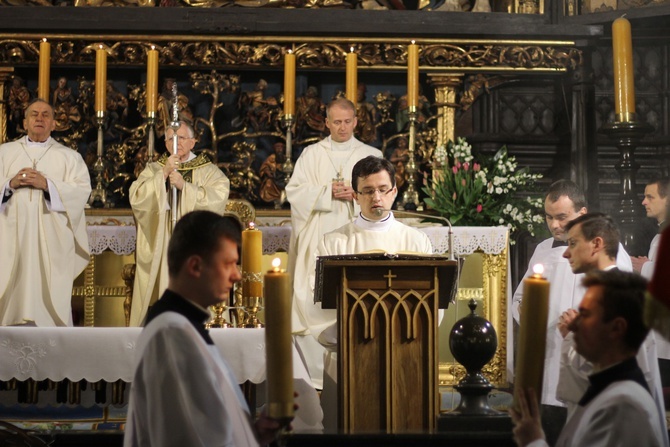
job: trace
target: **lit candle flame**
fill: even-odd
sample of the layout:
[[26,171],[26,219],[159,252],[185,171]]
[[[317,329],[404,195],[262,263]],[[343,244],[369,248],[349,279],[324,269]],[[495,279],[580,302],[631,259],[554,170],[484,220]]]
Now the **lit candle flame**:
[[354,48],[352,45],[350,48],[350,52],[353,53],[355,49]]
[[536,276],[542,276],[542,275],[544,271],[544,266],[541,264],[535,264],[533,267],[533,271]]
[[248,227],[249,230],[254,230],[256,226],[257,225],[253,222],[249,222]]
[[47,38],[43,38],[42,40],[43,42],[47,42]]
[[279,272],[280,269],[279,269],[281,262],[280,258],[274,258],[272,262],[273,270],[273,271],[278,272]]

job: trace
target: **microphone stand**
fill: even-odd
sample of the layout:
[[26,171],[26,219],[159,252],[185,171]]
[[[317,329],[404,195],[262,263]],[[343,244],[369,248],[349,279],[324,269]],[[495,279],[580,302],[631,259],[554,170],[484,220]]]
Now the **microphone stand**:
[[402,210],[394,210],[390,209],[376,208],[375,211],[376,214],[381,217],[384,212],[389,212],[394,213],[394,215],[402,216],[403,215],[414,217],[419,217],[423,219],[435,219],[440,220],[444,222],[448,225],[449,229],[448,235],[449,249],[449,260],[455,260],[455,255],[453,233],[453,228],[451,222],[446,218],[442,216],[435,216],[433,215],[427,216],[423,214],[415,212]]

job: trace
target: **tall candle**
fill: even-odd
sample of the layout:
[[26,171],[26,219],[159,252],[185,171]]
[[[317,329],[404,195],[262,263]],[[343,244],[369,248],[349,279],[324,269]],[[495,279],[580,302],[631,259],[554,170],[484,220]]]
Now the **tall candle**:
[[630,22],[626,19],[622,17],[615,20],[612,26],[613,52],[613,56],[615,108],[616,121],[620,122],[633,120],[633,114],[635,114],[635,99],[633,55],[631,28]]
[[295,88],[296,66],[296,55],[290,49],[285,56],[284,85],[284,115],[294,115],[295,109]]
[[50,103],[49,93],[50,75],[50,54],[51,46],[45,37],[40,43],[39,52],[39,63],[38,86],[38,97],[41,99]]
[[242,233],[242,277],[243,297],[262,297],[263,288],[262,279],[262,232],[258,230],[253,222]]
[[95,98],[95,112],[106,112],[106,96],[107,74],[107,54],[102,43],[96,51],[96,63]]
[[146,109],[147,115],[151,115],[155,113],[157,109],[158,91],[158,76],[159,56],[158,52],[152,44],[150,51],[149,49],[147,52],[147,71],[146,94]]
[[267,402],[267,413],[269,417],[288,423],[294,417],[294,405],[292,344],[291,327],[291,291],[289,275],[283,270],[279,269],[280,261],[277,257],[273,262],[273,269],[265,275],[265,329],[268,397]]
[[357,99],[357,91],[358,87],[357,74],[357,55],[354,51],[354,47],[351,47],[350,52],[346,56],[346,98],[356,105]]
[[408,64],[407,69],[407,103],[409,107],[418,107],[419,81],[419,49],[413,40],[407,50],[407,60]]
[[[550,284],[542,275],[544,268],[539,264],[533,267],[535,273],[523,281],[523,295],[521,305],[519,335],[515,373],[515,388],[517,392],[533,388],[539,403],[541,399],[543,381],[548,312]],[[514,408],[518,408],[517,401]]]

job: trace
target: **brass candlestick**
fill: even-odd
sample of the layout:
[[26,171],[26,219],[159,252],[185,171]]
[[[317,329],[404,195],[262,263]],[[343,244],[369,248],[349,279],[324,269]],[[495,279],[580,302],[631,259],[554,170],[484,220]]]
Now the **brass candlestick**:
[[289,181],[294,168],[292,161],[292,127],[294,116],[292,115],[284,115],[283,123],[286,128],[286,159],[283,165],[283,171],[285,175],[285,180],[287,184]]
[[147,162],[153,161],[155,150],[155,126],[156,112],[148,112],[146,121],[147,125]]
[[412,210],[423,211],[423,204],[420,202],[418,192],[415,188],[417,167],[415,157],[416,135],[417,107],[412,105],[409,109],[409,122],[410,126],[409,131],[409,141],[408,154],[409,158],[405,168],[408,175],[407,184],[408,182],[407,188],[403,193],[401,199],[398,204],[398,209],[403,210],[408,209]]
[[105,120],[105,111],[96,111],[96,123],[98,128],[97,145],[97,159],[93,166],[93,170],[96,175],[96,185],[90,196],[89,205],[95,208],[102,208],[106,206],[106,191],[103,186],[104,172],[103,151],[104,147],[104,143],[103,139],[104,135],[103,128]]
[[[260,328],[265,327],[258,318],[257,314],[263,307],[263,296],[246,296],[242,295],[242,308],[244,312],[244,318],[241,326],[247,328]],[[242,281],[245,282],[262,283],[263,280],[261,272],[242,272]],[[240,327],[239,322],[237,327]]]
[[[217,304],[210,306],[211,309],[214,314],[212,318],[205,324],[206,328],[228,328],[233,326],[224,318],[224,312],[229,308],[227,299]],[[234,298],[237,294],[238,289],[242,289],[236,283],[231,294]]]
[[223,316],[224,312],[228,309],[228,304],[224,301],[216,305],[211,306],[211,308],[214,313],[214,315],[210,321],[206,323],[206,328],[228,328],[232,326]]

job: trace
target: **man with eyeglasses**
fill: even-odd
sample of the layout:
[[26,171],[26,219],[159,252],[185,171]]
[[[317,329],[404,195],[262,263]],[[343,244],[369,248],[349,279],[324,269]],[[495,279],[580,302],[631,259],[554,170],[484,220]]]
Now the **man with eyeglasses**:
[[[352,185],[356,202],[360,205],[361,211],[355,220],[325,235],[318,247],[317,256],[352,254],[374,251],[389,253],[408,252],[426,254],[432,254],[432,246],[428,237],[422,232],[397,221],[390,210],[397,195],[394,165],[386,159],[369,156],[356,163],[352,171]],[[336,404],[337,363],[336,358],[337,335],[336,310],[323,310],[323,323],[317,327],[310,328],[321,344],[329,350],[324,367],[324,387],[322,395],[322,404],[324,412],[324,426],[326,430],[337,429]]]
[[356,217],[358,208],[354,201],[354,193],[349,176],[355,163],[366,156],[382,156],[380,151],[357,140],[353,135],[357,124],[355,104],[344,98],[339,98],[328,104],[326,112],[326,125],[330,131],[329,137],[305,148],[295,164],[295,169],[285,189],[291,208],[291,220],[292,230],[289,253],[289,271],[293,273],[294,283],[292,314],[292,327],[296,342],[302,352],[311,377],[316,387],[321,388],[324,350],[309,329],[322,323],[322,312],[320,306],[314,305],[312,285],[306,279],[313,275],[316,265],[315,251],[324,234],[340,227]]
[[229,180],[221,171],[205,154],[195,155],[192,150],[196,142],[194,130],[188,123],[181,121],[176,133],[178,140],[177,154],[172,154],[174,129],[168,128],[165,137],[167,151],[155,162],[149,162],[130,189],[130,202],[137,225],[136,266],[130,322],[130,326],[140,326],[144,320],[147,310],[159,297],[166,288],[168,283],[167,252],[171,223],[170,214],[172,186],[178,189],[177,218],[195,210],[208,210],[223,215],[230,188]]

